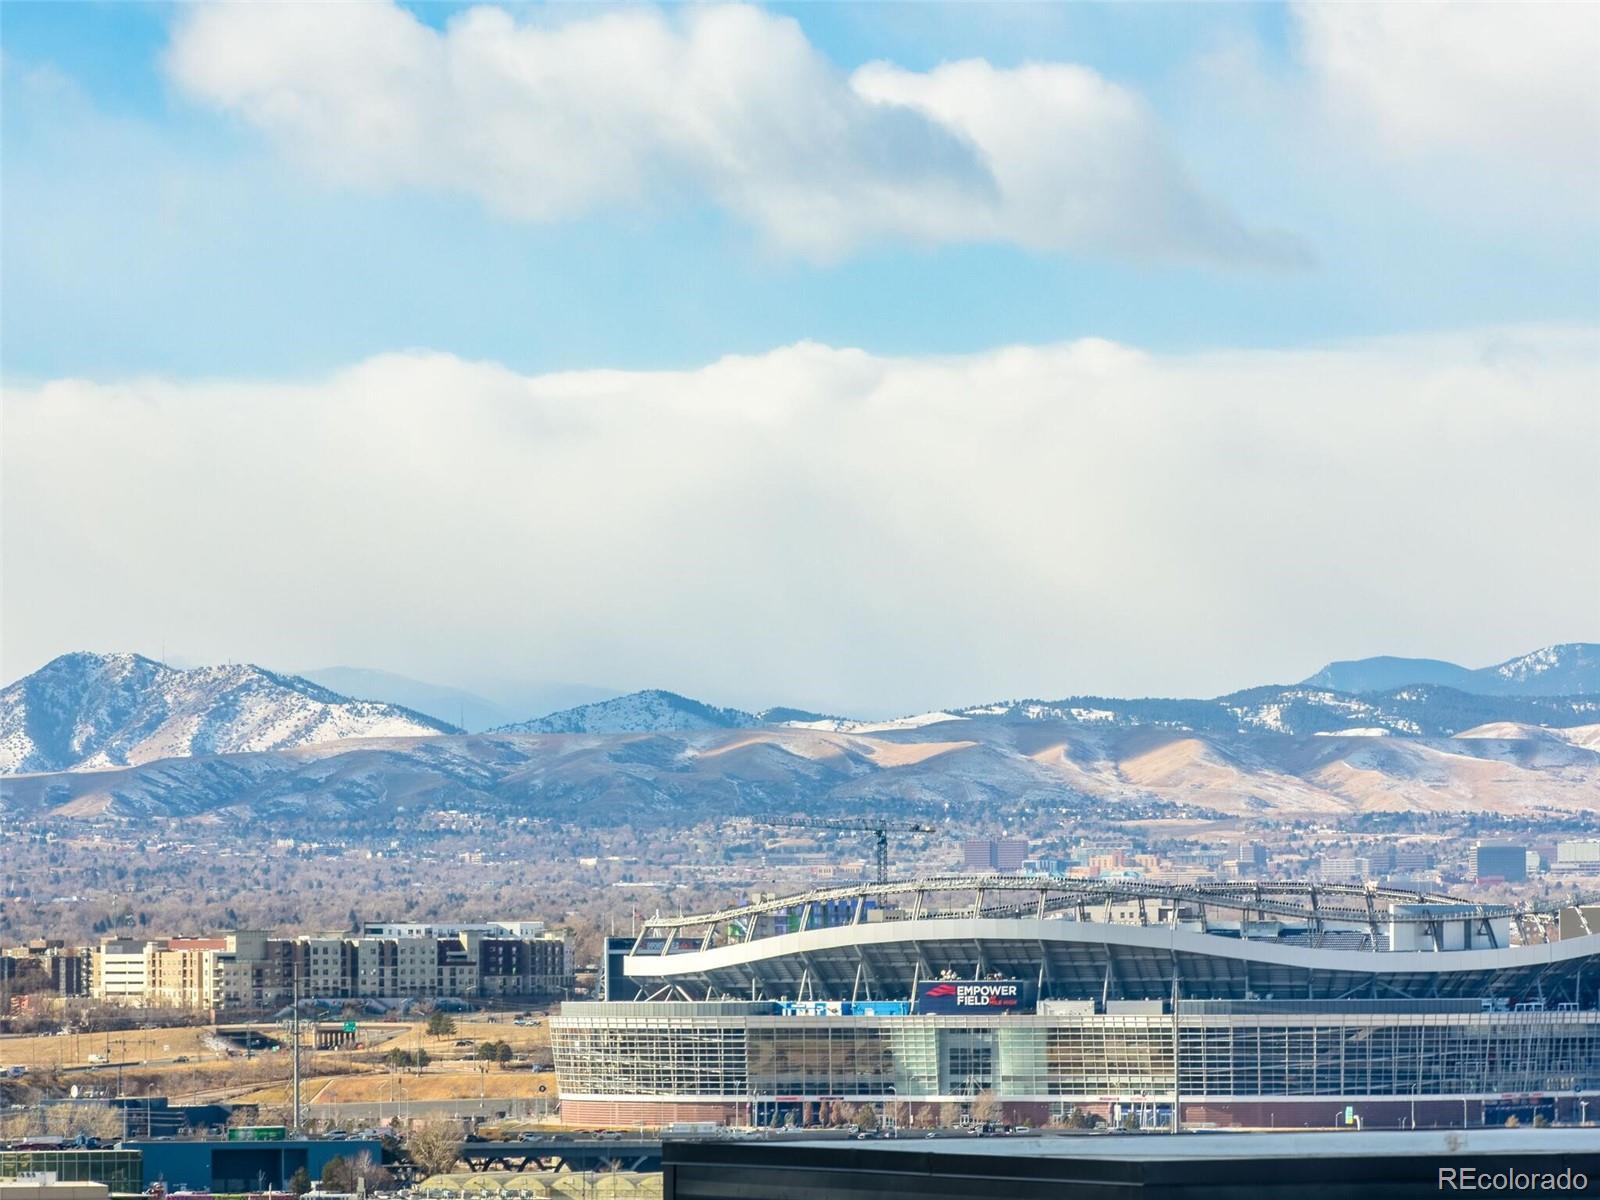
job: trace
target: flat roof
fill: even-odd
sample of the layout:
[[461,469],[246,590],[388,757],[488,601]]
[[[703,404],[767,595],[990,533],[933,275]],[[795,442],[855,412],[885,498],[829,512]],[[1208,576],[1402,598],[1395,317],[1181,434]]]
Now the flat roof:
[[1045,1135],[905,1137],[872,1139],[865,1143],[827,1139],[785,1139],[776,1146],[824,1148],[865,1145],[887,1152],[980,1155],[999,1157],[1125,1159],[1160,1161],[1203,1161],[1236,1159],[1446,1155],[1594,1153],[1600,1146],[1600,1132],[1590,1128],[1530,1128],[1461,1130],[1236,1132],[1065,1134]]

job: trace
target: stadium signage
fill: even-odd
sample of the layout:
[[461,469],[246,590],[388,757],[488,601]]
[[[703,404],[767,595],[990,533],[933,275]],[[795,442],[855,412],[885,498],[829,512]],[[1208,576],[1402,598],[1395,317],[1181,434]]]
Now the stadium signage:
[[1034,987],[1030,982],[1016,979],[974,981],[944,980],[923,983],[918,986],[916,1010],[920,1013],[953,1013],[970,1014],[976,1012],[1004,1013],[1009,1012],[1033,1012],[1036,1006]]

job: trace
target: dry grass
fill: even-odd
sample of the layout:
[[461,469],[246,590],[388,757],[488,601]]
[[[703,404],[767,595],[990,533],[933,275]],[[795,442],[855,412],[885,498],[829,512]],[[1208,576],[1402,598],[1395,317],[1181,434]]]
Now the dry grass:
[[[542,1023],[536,1027],[519,1027],[507,1022],[493,1022],[464,1020],[457,1018],[457,1032],[445,1037],[429,1036],[421,1024],[396,1027],[396,1032],[386,1037],[379,1048],[384,1051],[391,1049],[424,1049],[433,1059],[472,1058],[478,1043],[505,1041],[518,1055],[548,1052],[550,1042],[547,1018],[540,1018]],[[472,1047],[456,1047],[455,1041],[470,1041]],[[376,1043],[367,1037],[367,1045],[372,1048]],[[361,1026],[364,1035],[367,1027]]]
[[7,1036],[0,1039],[0,1064],[34,1067],[71,1067],[88,1065],[89,1055],[105,1055],[110,1062],[141,1063],[147,1060],[179,1056],[217,1058],[217,1052],[204,1048],[201,1040],[208,1032],[203,1027],[179,1027],[50,1036]]
[[[115,1032],[103,1033],[56,1036],[11,1036],[0,1039],[0,1066],[23,1065],[36,1077],[64,1069],[58,1080],[97,1087],[117,1084],[120,1063],[123,1083],[137,1091],[154,1087],[173,1095],[203,1095],[209,1099],[243,1090],[248,1096],[284,1093],[264,1103],[285,1103],[287,1083],[291,1058],[285,1051],[227,1055],[204,1044],[208,1030],[202,1027],[163,1027]],[[313,1034],[303,1030],[302,1068],[308,1080],[337,1081],[340,1089],[324,1099],[378,1100],[390,1097],[390,1076],[380,1060],[390,1049],[425,1050],[440,1070],[402,1075],[406,1097],[419,1100],[476,1097],[483,1085],[498,1097],[529,1097],[555,1092],[553,1075],[492,1069],[482,1077],[473,1059],[479,1042],[505,1040],[517,1055],[539,1062],[551,1062],[548,1026],[526,1027],[505,1022],[457,1020],[457,1033],[442,1038],[429,1036],[420,1023],[361,1022],[359,1029],[362,1047],[319,1052],[312,1049]],[[107,1055],[106,1064],[89,1064],[89,1055]],[[279,1038],[283,1032],[262,1024],[261,1030]],[[542,1081],[548,1093],[537,1092]]]
[[[556,1096],[556,1078],[552,1072],[504,1071],[492,1068],[485,1072],[469,1070],[415,1074],[410,1072],[313,1077],[302,1080],[303,1103],[381,1103],[407,1101],[475,1099],[482,1095],[495,1099]],[[239,1102],[271,1106],[288,1104],[291,1086],[285,1081],[237,1097]]]

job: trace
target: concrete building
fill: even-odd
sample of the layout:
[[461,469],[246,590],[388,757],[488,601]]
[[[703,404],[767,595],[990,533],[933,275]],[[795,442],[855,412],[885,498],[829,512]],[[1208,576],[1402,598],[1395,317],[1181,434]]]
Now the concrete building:
[[1584,871],[1592,873],[1600,873],[1600,839],[1565,841],[1557,844],[1553,867],[1559,871]]
[[1416,848],[1398,848],[1395,853],[1392,873],[1397,876],[1422,876],[1433,870],[1435,863],[1433,854],[1427,850]]
[[146,993],[146,940],[121,937],[103,939],[94,954],[91,975],[91,995],[106,1002],[143,1006]]
[[1358,882],[1369,878],[1372,872],[1369,860],[1364,857],[1329,857],[1320,861],[1320,875],[1322,879],[1332,882]]

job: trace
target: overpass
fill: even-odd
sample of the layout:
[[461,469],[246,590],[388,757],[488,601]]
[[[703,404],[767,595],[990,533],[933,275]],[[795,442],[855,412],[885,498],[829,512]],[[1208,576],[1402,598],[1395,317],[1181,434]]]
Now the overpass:
[[661,1142],[659,1138],[644,1138],[628,1135],[618,1139],[603,1139],[591,1134],[554,1134],[507,1142],[468,1142],[463,1145],[459,1157],[473,1172],[500,1171],[597,1170],[615,1161],[625,1171],[650,1172],[661,1170]]

